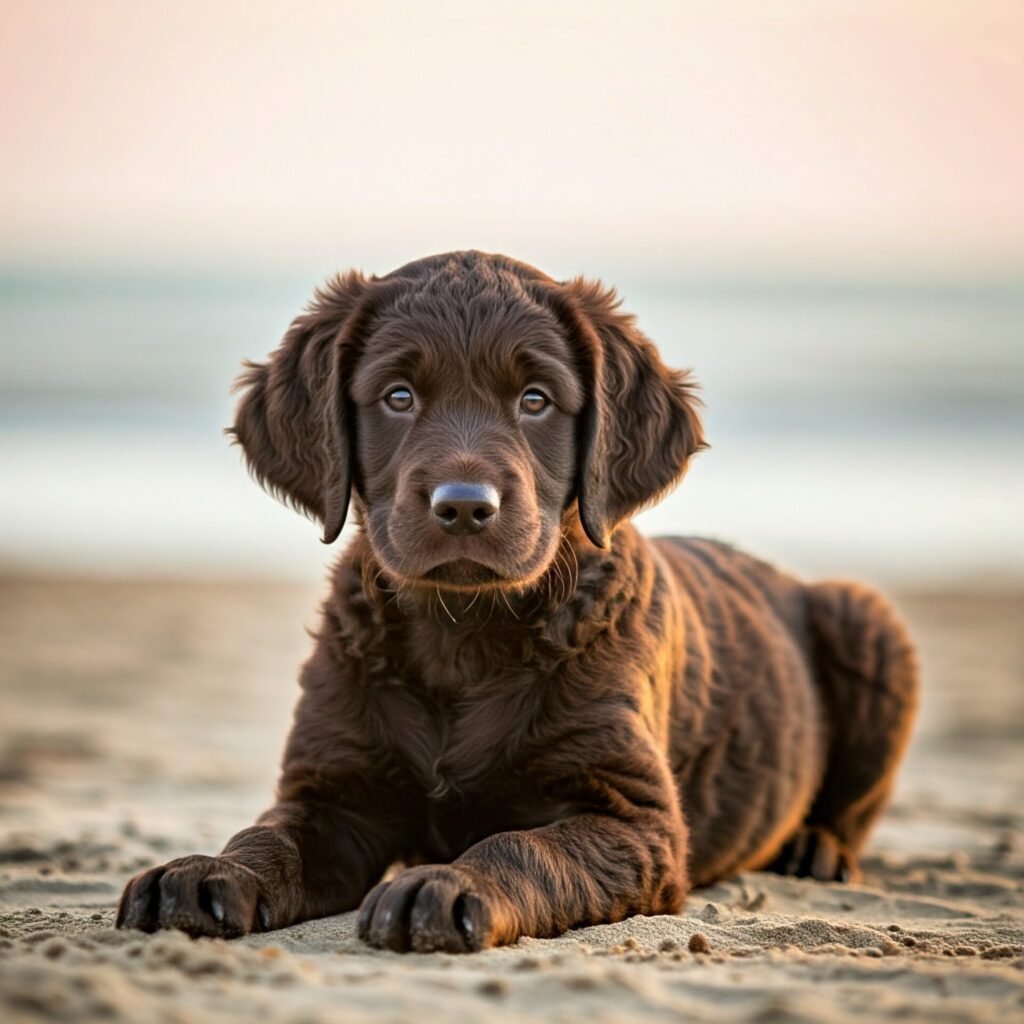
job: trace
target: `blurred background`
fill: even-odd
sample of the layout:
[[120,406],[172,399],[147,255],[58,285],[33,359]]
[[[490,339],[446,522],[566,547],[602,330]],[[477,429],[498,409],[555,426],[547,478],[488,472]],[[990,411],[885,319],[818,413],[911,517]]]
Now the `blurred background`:
[[263,357],[323,278],[351,266],[379,274],[425,254],[464,247],[506,252],[561,278],[583,273],[613,283],[672,365],[693,367],[704,386],[711,447],[682,487],[642,521],[649,532],[701,532],[734,541],[806,573],[860,574],[892,584],[1017,579],[1024,567],[1024,10],[1016,0],[863,2],[517,3],[501,9],[485,3],[184,2],[173,5],[45,0],[4,6],[0,51],[0,474],[0,567],[49,573],[319,578],[329,557],[312,526],[257,491],[220,432],[231,420],[230,384],[243,358]]

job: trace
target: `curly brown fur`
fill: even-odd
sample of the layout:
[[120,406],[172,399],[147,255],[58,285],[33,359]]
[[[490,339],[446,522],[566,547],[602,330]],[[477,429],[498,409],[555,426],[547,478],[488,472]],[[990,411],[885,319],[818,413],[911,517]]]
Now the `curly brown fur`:
[[[395,950],[467,951],[624,917],[677,911],[689,887],[758,866],[830,880],[853,877],[867,830],[883,806],[913,718],[917,672],[906,631],[880,596],[851,583],[805,584],[725,545],[699,539],[644,540],[627,519],[676,484],[704,440],[690,377],[667,368],[609,291],[582,280],[561,283],[510,259],[469,252],[426,258],[379,279],[350,273],[320,291],[267,363],[249,366],[233,431],[257,480],[323,523],[326,541],[338,536],[350,501],[360,530],[335,567],[287,748],[275,805],[214,857],[188,857],[145,872],[128,883],[118,913],[119,926],[233,936],[360,907],[359,934],[371,944]],[[459,534],[445,526],[431,495],[452,479],[493,487],[501,502]],[[551,401],[535,415],[520,396],[537,387]],[[395,864],[409,865],[386,881],[380,879]]]

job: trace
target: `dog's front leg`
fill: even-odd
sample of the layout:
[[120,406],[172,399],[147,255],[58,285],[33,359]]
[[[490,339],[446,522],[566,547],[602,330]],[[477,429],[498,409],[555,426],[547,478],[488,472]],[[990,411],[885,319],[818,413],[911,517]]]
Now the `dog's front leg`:
[[360,691],[349,664],[335,659],[324,640],[303,671],[303,694],[285,754],[277,804],[259,818],[255,825],[236,834],[218,856],[187,856],[143,872],[127,883],[117,915],[117,925],[149,931],[175,927],[193,935],[232,936],[275,928],[355,908],[394,860],[406,854],[416,817],[407,805],[407,791],[380,746],[359,730],[353,695]]
[[278,804],[260,818],[257,824],[236,834],[218,856],[186,856],[136,875],[126,886],[117,915],[117,926],[151,931],[174,927],[190,934],[228,937],[283,927],[300,921],[353,909],[397,855],[401,829],[394,821],[347,812],[308,793],[304,800]]
[[[551,937],[573,927],[619,920],[631,914],[671,913],[679,909],[687,890],[685,830],[674,785],[660,754],[633,741],[621,757],[609,756],[602,764],[577,768],[552,789],[582,811],[540,828],[498,833],[476,843],[450,865],[427,865],[408,869],[370,891],[359,910],[359,935],[373,946],[395,950],[466,952],[513,942],[522,936]],[[622,737],[617,737],[617,749],[623,750]]]

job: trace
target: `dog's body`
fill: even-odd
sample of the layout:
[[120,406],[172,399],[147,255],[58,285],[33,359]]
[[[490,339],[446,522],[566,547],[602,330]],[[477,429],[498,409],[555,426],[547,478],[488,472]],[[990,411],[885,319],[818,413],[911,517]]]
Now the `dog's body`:
[[[464,951],[640,913],[674,912],[690,887],[757,866],[834,881],[853,875],[867,830],[882,808],[909,731],[916,699],[916,665],[905,630],[879,595],[853,584],[806,585],[724,545],[702,540],[644,540],[625,519],[676,481],[702,441],[690,383],[666,367],[605,292],[579,281],[564,286],[506,258],[467,253],[426,259],[371,283],[356,275],[337,281],[294,326],[271,363],[251,367],[234,431],[261,481],[322,520],[329,540],[341,529],[351,491],[362,530],[336,567],[284,761],[277,804],[215,857],[185,858],[134,878],[121,901],[120,925],[180,928],[195,934],[233,935],[360,907],[359,934],[375,945],[395,949]],[[378,882],[392,864],[418,865]]]

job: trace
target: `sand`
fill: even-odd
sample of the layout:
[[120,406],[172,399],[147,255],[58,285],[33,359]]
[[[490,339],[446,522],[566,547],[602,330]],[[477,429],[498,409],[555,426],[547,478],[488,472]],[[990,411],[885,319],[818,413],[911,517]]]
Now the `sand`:
[[295,671],[310,643],[302,628],[313,623],[318,588],[282,584],[173,583],[6,579],[0,587],[0,1021],[116,1021],[548,1021],[1014,1021],[1024,1014],[1024,590],[906,594],[899,600],[923,647],[927,684],[920,728],[895,801],[874,837],[862,885],[830,885],[753,873],[692,893],[682,915],[639,918],[466,957],[381,954],[358,943],[352,913],[234,942],[115,931],[114,908],[124,881],[139,868],[188,852],[211,852],[267,802],[296,687]]

